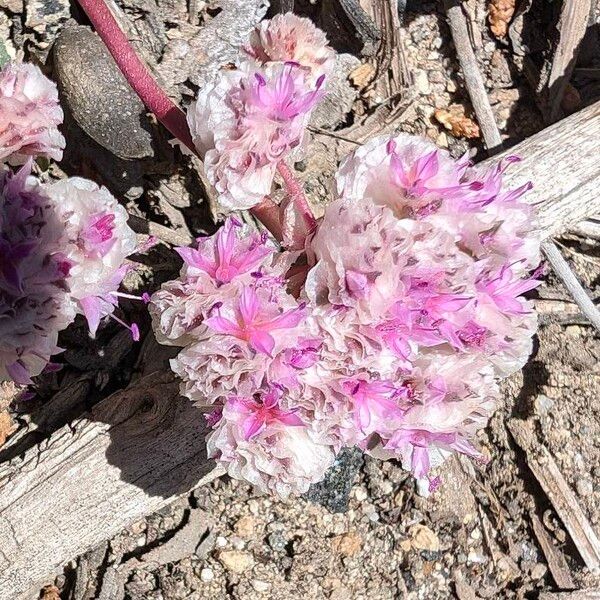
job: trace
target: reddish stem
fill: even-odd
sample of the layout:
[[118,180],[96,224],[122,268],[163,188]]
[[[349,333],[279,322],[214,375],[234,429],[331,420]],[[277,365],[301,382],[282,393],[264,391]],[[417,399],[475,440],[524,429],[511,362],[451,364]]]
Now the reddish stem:
[[277,164],[277,169],[285,184],[288,193],[311,231],[316,227],[317,223],[301,186],[292,171],[283,160]]
[[89,18],[98,34],[105,44],[120,69],[129,83],[148,108],[171,133],[191,150],[196,153],[184,113],[166,94],[137,55],[104,0],[77,0]]
[[[104,0],[78,0],[98,34],[105,44],[128,82],[147,107],[168,130],[173,135],[190,149],[193,153],[197,154],[184,113],[166,94],[137,55]],[[250,211],[279,240],[283,239],[278,207],[268,197]]]

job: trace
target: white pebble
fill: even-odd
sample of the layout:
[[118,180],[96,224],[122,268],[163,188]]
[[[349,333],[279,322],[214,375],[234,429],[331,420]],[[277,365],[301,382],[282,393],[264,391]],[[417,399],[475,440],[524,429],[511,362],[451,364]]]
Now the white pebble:
[[214,578],[214,574],[212,570],[213,569],[206,567],[208,568],[203,568],[200,573],[200,577],[203,582],[209,582],[213,580]]

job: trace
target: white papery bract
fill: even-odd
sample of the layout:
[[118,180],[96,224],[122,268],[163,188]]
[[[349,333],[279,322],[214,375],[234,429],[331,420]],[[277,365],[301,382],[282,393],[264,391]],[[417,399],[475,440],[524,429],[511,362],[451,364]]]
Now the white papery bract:
[[127,213],[107,189],[83,178],[73,177],[44,187],[45,191],[51,200],[56,216],[64,226],[61,238],[61,250],[64,260],[71,266],[67,280],[71,298],[76,302],[79,312],[86,317],[92,334],[96,332],[101,318],[112,314],[117,303],[117,291],[127,271],[124,260],[136,249],[136,236],[127,224]]
[[43,156],[57,160],[61,160],[65,142],[64,138],[57,128],[63,122],[63,112],[59,104],[56,85],[44,76],[38,66],[27,63],[8,62],[0,71],[0,162],[8,160],[13,164],[22,164],[31,156]]

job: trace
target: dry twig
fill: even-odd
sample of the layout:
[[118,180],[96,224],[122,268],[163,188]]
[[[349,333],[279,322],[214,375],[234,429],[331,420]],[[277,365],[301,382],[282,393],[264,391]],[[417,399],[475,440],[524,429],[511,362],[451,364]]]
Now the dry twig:
[[550,501],[569,533],[577,549],[588,568],[593,571],[600,569],[600,542],[592,526],[580,506],[575,495],[565,480],[551,453],[537,439],[533,425],[530,421],[523,421],[516,419],[511,419],[508,423],[508,428],[518,446],[524,451],[528,466]]
[[551,121],[555,121],[560,115],[562,100],[576,62],[579,47],[585,33],[592,4],[592,0],[564,0],[559,24],[560,34],[560,39],[554,55],[548,83],[549,96],[548,98]]
[[466,19],[459,0],[444,0],[450,28],[467,89],[477,117],[488,152],[492,154],[502,148],[502,140],[492,110],[475,54],[470,41]]

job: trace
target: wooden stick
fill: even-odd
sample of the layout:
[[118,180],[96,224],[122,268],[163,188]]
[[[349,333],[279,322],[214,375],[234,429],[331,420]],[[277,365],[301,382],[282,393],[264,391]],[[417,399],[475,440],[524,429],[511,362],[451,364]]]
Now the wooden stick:
[[577,549],[588,568],[593,571],[600,569],[600,541],[592,526],[579,505],[575,495],[565,480],[553,457],[546,447],[538,441],[533,424],[529,421],[511,419],[508,423],[508,428],[515,441],[524,451],[528,466],[550,501],[567,529]]
[[462,70],[465,83],[483,135],[484,141],[489,153],[493,154],[502,148],[502,139],[496,123],[476,57],[471,44],[466,20],[462,9],[460,0],[443,0],[452,36]]
[[592,0],[564,0],[559,23],[560,39],[554,55],[548,83],[550,116],[550,120],[554,121],[560,117],[561,111],[561,104],[565,90],[574,69],[581,42],[585,34],[592,5]]

